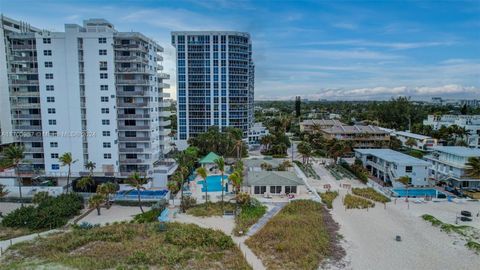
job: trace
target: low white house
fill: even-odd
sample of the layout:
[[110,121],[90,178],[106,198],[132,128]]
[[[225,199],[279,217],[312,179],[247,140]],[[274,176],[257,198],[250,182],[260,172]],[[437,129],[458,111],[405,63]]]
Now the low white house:
[[480,157],[480,149],[456,146],[438,146],[433,148],[433,152],[429,155],[424,156],[424,159],[430,162],[429,171],[429,177],[437,181],[446,181],[456,187],[468,189],[469,188],[480,188],[480,178],[473,178],[466,175],[465,170],[467,166],[468,159],[472,157]]
[[294,195],[306,194],[307,192],[305,185],[302,179],[293,172],[285,171],[252,171],[254,172],[249,172],[246,180],[244,184],[250,194],[254,196],[262,196],[269,195],[276,196],[274,195],[280,196],[289,194]]
[[[391,135],[393,135],[402,142],[403,146],[408,147],[419,150],[426,151],[431,151],[433,147],[437,146],[438,140],[431,137],[406,131],[396,131]],[[408,146],[407,143],[408,140],[414,141],[416,145],[410,146]]]
[[261,123],[254,123],[254,125],[249,129],[248,134],[248,144],[253,145],[257,145],[261,143],[261,139],[265,136],[269,134],[269,130]]
[[383,181],[386,185],[390,185],[394,187],[403,187],[403,184],[397,181],[399,179],[405,176],[409,178],[412,186],[428,186],[428,168],[430,164],[426,161],[389,149],[355,149],[355,156],[362,161],[363,165],[369,172],[371,176]]

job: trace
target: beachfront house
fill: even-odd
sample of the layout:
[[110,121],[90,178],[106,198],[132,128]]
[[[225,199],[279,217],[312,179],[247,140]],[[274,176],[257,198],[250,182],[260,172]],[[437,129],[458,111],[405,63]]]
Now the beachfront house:
[[[406,147],[418,150],[425,151],[431,151],[431,149],[435,146],[437,146],[438,140],[431,137],[406,131],[396,131],[392,133],[395,137],[401,141],[403,146]],[[410,145],[410,142],[414,143]]]
[[[262,158],[255,158],[245,159],[243,160],[244,164],[248,171],[277,171],[279,167],[284,161],[284,159],[274,159],[270,157],[266,157]],[[293,166],[291,167],[286,168],[286,170],[291,171],[293,171]]]
[[248,135],[248,144],[251,145],[257,145],[261,144],[261,139],[265,136],[269,134],[269,130],[260,122],[258,122],[253,124],[253,126],[249,128]]
[[244,182],[245,189],[253,196],[284,196],[289,194],[294,196],[307,193],[304,181],[293,172],[285,171],[253,171],[248,173],[247,178]]
[[376,126],[368,125],[355,125],[351,126],[343,125],[337,125],[329,128],[325,128],[320,130],[324,137],[329,140],[334,139],[350,142],[354,145],[354,148],[378,148],[387,146],[390,140],[390,134],[386,131]]
[[438,146],[433,148],[433,152],[430,154],[423,157],[430,163],[429,170],[429,177],[437,182],[440,181],[448,182],[452,186],[465,189],[474,188],[480,188],[480,179],[467,176],[465,171],[469,157],[480,157],[480,149],[456,146]]
[[469,147],[480,148],[480,115],[428,115],[427,119],[423,121],[423,125],[431,126],[433,130],[439,130],[442,126],[447,127],[455,125],[468,131],[468,133],[464,138]]
[[329,128],[333,126],[340,125],[344,125],[343,123],[337,120],[333,119],[309,119],[301,122],[300,121],[299,127],[300,125],[300,131],[303,132],[307,133],[318,132],[320,129]]
[[428,167],[430,164],[426,161],[389,149],[355,149],[355,154],[356,158],[361,160],[363,165],[368,171],[372,178],[383,185],[397,187],[404,187],[398,180],[403,177],[408,177],[412,186],[428,186]]

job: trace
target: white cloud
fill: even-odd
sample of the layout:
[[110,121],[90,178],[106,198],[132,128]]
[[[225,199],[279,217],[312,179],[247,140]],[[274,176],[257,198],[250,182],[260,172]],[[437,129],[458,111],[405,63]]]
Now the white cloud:
[[355,23],[340,22],[338,23],[332,24],[333,27],[343,29],[350,30],[354,30],[358,28],[358,25],[354,24]]
[[378,47],[393,49],[398,50],[412,49],[428,47],[447,46],[451,46],[457,43],[453,41],[430,41],[408,42],[383,42],[363,40],[351,39],[347,39],[345,40],[333,40],[329,41],[309,42],[301,44],[303,45],[338,45],[355,46]]

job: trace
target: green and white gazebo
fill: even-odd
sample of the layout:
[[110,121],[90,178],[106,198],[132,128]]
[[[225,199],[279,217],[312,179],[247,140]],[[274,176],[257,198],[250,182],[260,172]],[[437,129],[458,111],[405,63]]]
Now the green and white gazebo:
[[200,164],[204,167],[206,166],[204,165],[211,165],[215,164],[215,160],[222,158],[214,152],[211,152],[208,154],[199,161]]

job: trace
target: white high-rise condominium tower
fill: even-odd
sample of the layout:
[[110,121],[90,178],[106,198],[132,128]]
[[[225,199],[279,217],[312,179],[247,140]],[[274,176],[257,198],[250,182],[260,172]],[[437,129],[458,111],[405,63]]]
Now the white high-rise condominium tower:
[[162,91],[169,86],[162,81],[170,76],[160,73],[163,48],[154,41],[138,32],[117,32],[109,21],[101,19],[85,20],[83,25],[65,24],[65,32],[43,31],[2,16],[0,28],[0,87],[2,143],[20,142],[24,144],[26,151],[26,163],[31,164],[34,169],[43,170],[48,174],[64,173],[67,169],[59,164],[58,156],[70,151],[74,159],[79,160],[71,166],[73,172],[85,171],[84,165],[90,160],[96,164],[96,172],[107,175],[124,176],[134,171],[153,174],[154,164],[170,151],[169,103],[163,99],[169,95]]
[[207,31],[192,32],[172,32],[172,45],[176,48],[177,64],[177,110],[178,132],[177,136],[179,148],[185,147],[188,139],[206,131],[210,126],[225,127],[233,127],[241,129],[245,138],[248,134],[248,129],[253,125],[254,77],[254,65],[252,59],[252,48],[250,34],[241,32]]

